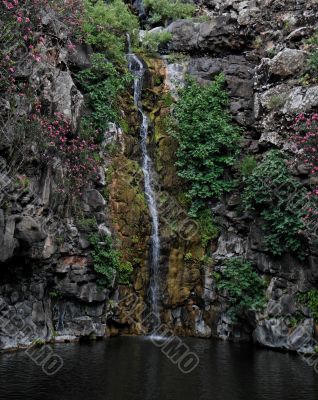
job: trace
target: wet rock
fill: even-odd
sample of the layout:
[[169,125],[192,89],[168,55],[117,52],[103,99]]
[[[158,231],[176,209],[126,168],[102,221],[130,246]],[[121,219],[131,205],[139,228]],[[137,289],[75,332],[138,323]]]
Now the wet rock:
[[16,221],[14,216],[12,216],[6,219],[6,222],[4,221],[3,214],[0,214],[2,217],[0,220],[0,256],[0,261],[4,262],[5,261],[12,257],[14,250],[16,246],[16,242],[14,237]]
[[261,321],[253,334],[254,341],[264,346],[272,348],[277,348],[296,351],[304,353],[311,352],[313,351],[313,334],[314,328],[312,320],[307,319],[302,322],[294,329],[290,330],[283,318],[271,318],[273,319]]

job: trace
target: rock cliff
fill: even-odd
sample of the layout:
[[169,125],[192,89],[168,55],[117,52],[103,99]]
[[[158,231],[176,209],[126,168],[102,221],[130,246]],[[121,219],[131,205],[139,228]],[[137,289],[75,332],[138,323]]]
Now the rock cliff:
[[[264,222],[259,212],[246,212],[242,207],[242,184],[218,201],[211,201],[210,206],[219,231],[205,244],[196,223],[188,216],[183,183],[175,167],[177,143],[165,125],[171,104],[177,97],[177,89],[182,87],[188,74],[205,86],[223,72],[230,97],[230,110],[234,123],[242,128],[242,138],[239,160],[250,154],[261,163],[270,149],[291,152],[289,130],[296,113],[316,113],[318,105],[317,78],[309,76],[308,58],[310,51],[308,41],[317,30],[318,1],[275,1],[197,0],[195,18],[172,21],[159,29],[171,34],[170,42],[161,48],[161,54],[139,52],[148,72],[143,83],[143,107],[149,113],[151,136],[149,147],[156,171],[155,185],[158,196],[162,247],[160,266],[161,321],[170,331],[182,335],[252,341],[265,346],[296,351],[313,351],[318,329],[310,309],[298,301],[297,295],[318,287],[318,244],[304,235],[307,254],[302,260],[292,251],[277,255],[270,254],[265,244]],[[65,199],[58,186],[66,170],[59,158],[41,159],[41,149],[32,137],[27,140],[26,127],[18,127],[17,121],[28,114],[31,105],[23,96],[13,110],[5,95],[1,97],[0,181],[0,301],[0,349],[6,349],[29,345],[36,339],[48,341],[67,341],[85,338],[100,338],[121,333],[142,334],[147,332],[143,322],[149,310],[150,250],[151,222],[144,193],[138,130],[140,121],[129,90],[120,100],[122,125],[110,123],[98,143],[100,166],[94,179],[89,180],[80,199],[75,201],[75,193]],[[16,81],[29,83],[47,113],[60,113],[67,117],[75,131],[88,111],[87,99],[75,77],[78,72],[91,68],[93,48],[83,43],[69,46],[71,32],[55,12],[46,9],[40,19],[37,33],[45,34],[46,40],[39,47],[40,61],[30,64],[21,60],[13,75]],[[218,291],[215,272],[221,272],[225,261],[239,257],[249,261],[266,283],[266,307],[260,312],[251,311],[234,322],[227,314],[228,298]],[[134,267],[130,285],[123,285],[114,281],[107,289],[100,287],[92,255],[91,233],[97,233],[116,238],[118,250],[125,261]],[[305,186],[312,177],[305,165],[297,162],[293,167],[293,176]],[[143,24],[148,19],[144,13]]]

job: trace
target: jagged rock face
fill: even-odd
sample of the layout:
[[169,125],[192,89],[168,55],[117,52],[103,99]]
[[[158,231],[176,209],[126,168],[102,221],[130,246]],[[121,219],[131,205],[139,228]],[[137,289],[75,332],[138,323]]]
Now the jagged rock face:
[[[318,4],[314,1],[289,2],[270,1],[196,1],[208,15],[213,16],[210,22],[177,21],[167,28],[173,34],[170,51],[185,51],[184,61],[168,62],[167,70],[171,75],[167,82],[176,94],[176,85],[182,87],[186,71],[204,84],[220,73],[224,73],[230,93],[230,107],[233,117],[246,131],[242,145],[242,153],[259,154],[270,148],[290,149],[290,144],[286,138],[286,130],[291,125],[292,116],[300,112],[315,112],[317,107],[316,85],[302,86],[299,79],[306,71],[308,55],[302,41],[310,36],[316,27],[315,17],[318,10]],[[202,303],[197,299],[196,303],[204,312],[204,320],[210,328],[213,335],[234,340],[253,340],[265,346],[305,352],[313,350],[314,344],[313,339],[315,324],[309,313],[296,302],[296,293],[317,286],[317,262],[314,249],[304,262],[289,254],[281,257],[274,257],[267,253],[262,220],[252,221],[249,215],[242,216],[238,208],[240,201],[239,193],[235,193],[213,208],[216,218],[223,228],[216,247],[212,249],[217,268],[228,258],[242,256],[251,261],[268,281],[267,299],[268,306],[262,315],[253,314],[244,317],[245,321],[233,325],[224,312],[226,308],[224,302],[213,295],[214,281],[209,282],[212,295]],[[305,181],[308,177],[308,170],[299,164],[294,174]],[[291,327],[289,319],[299,312],[307,318]],[[271,50],[275,51],[274,56],[269,57]],[[232,42],[232,35],[236,37],[236,43]],[[199,299],[203,292],[197,291]]]
[[[31,145],[28,153],[24,154],[22,149],[11,147],[12,158],[2,159],[0,174],[1,187],[0,200],[0,320],[0,349],[7,349],[30,345],[35,339],[52,340],[77,340],[83,337],[102,337],[106,335],[107,307],[109,292],[99,287],[89,254],[89,227],[76,226],[74,215],[67,215],[59,210],[62,204],[56,189],[62,171],[58,159],[44,165],[37,162],[40,158],[39,150]],[[61,113],[70,119],[75,130],[83,107],[84,99],[73,80],[69,65],[76,65],[76,68],[88,67],[90,49],[80,46],[70,53],[67,48],[68,34],[67,26],[59,22],[55,14],[48,13],[42,16],[42,26],[55,38],[59,38],[59,47],[48,41],[41,46],[41,61],[33,64],[22,63],[16,73],[16,78],[27,80],[37,92],[48,111]],[[83,199],[83,211],[101,225],[106,222],[105,207],[106,203],[101,192],[106,183],[100,178],[98,190],[89,187]],[[16,175],[17,162],[24,163],[23,176]],[[30,105],[22,103],[18,111],[21,116]],[[3,147],[6,151],[11,145],[9,135],[8,141]]]
[[[207,21],[193,20],[174,21],[167,29],[173,35],[168,51],[186,53],[184,61],[174,61],[145,58],[148,70],[144,84],[144,108],[149,111],[153,138],[149,144],[158,176],[157,181],[163,203],[160,213],[160,229],[162,248],[160,264],[161,321],[176,334],[204,337],[216,336],[234,340],[253,340],[265,346],[305,352],[313,348],[314,323],[308,310],[300,309],[296,301],[296,292],[318,284],[318,250],[313,247],[307,261],[301,261],[289,254],[279,258],[270,256],[266,250],[262,221],[240,214],[240,193],[233,193],[214,206],[214,214],[222,229],[218,239],[209,249],[217,266],[205,265],[198,261],[205,254],[198,233],[186,231],[187,214],[177,200],[180,193],[180,183],[174,163],[177,145],[161,125],[168,110],[161,97],[169,90],[177,98],[177,88],[182,86],[187,72],[205,85],[220,73],[224,73],[230,94],[230,109],[233,119],[245,130],[241,153],[259,154],[271,147],[288,149],[285,133],[291,113],[316,110],[318,103],[318,86],[302,87],[298,79],[306,68],[306,53],[300,42],[313,32],[318,6],[316,1],[277,1],[197,0],[200,10],[211,18]],[[133,285],[104,290],[99,287],[90,256],[89,227],[79,226],[71,215],[59,217],[55,196],[56,182],[61,172],[58,162],[39,172],[39,166],[25,172],[30,180],[29,187],[18,188],[12,183],[11,164],[3,159],[0,179],[7,188],[0,196],[0,263],[2,278],[0,285],[1,349],[30,344],[35,337],[50,340],[76,340],[82,337],[100,337],[122,333],[145,334],[142,322],[148,309],[150,216],[144,196],[138,140],[138,116],[131,106],[122,112],[131,124],[131,132],[125,134],[114,125],[104,135],[103,156],[108,145],[115,143],[120,150],[112,159],[105,158],[98,185],[89,187],[84,196],[82,208],[85,215],[96,218],[99,231],[107,235],[114,233],[119,238],[124,259],[133,263],[134,268]],[[17,73],[18,77],[30,80],[41,92],[41,96],[48,109],[66,114],[76,128],[82,112],[84,99],[74,83],[70,68],[83,69],[89,67],[91,48],[79,44],[72,53],[66,49],[67,29],[50,15],[44,15],[41,22],[64,44],[54,51],[48,44],[40,50],[51,57],[33,67],[26,64]],[[227,304],[216,292],[213,270],[221,267],[226,258],[245,256],[268,281],[266,310],[262,314],[252,313],[234,325],[226,314]],[[307,318],[292,330],[287,318],[300,310]],[[14,318],[20,322],[15,310],[21,310],[25,328],[18,335],[10,324]],[[308,179],[308,170],[300,164],[294,173],[301,179]],[[272,100],[276,95],[281,98],[274,108]],[[274,50],[276,55],[271,59],[267,50]]]
[[217,53],[234,51],[233,52],[241,50],[245,44],[244,40],[249,40],[240,36],[239,32],[234,25],[231,24],[230,17],[219,16],[217,17],[213,17],[208,22],[200,23],[182,20],[174,22],[168,27],[168,31],[174,36],[168,48],[172,51],[184,51],[192,53]]

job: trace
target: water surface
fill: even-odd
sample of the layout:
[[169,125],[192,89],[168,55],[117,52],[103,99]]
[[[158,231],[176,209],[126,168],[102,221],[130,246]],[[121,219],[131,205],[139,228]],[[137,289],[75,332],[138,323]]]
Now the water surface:
[[200,362],[197,368],[189,374],[184,374],[147,338],[122,337],[89,344],[66,344],[54,346],[54,351],[63,358],[64,366],[55,376],[49,377],[22,351],[14,353],[7,353],[0,355],[0,400],[16,399],[35,400],[151,400],[301,400],[318,400],[318,375],[299,356],[255,348],[249,345],[236,344],[198,339],[186,339],[186,344],[199,356]]

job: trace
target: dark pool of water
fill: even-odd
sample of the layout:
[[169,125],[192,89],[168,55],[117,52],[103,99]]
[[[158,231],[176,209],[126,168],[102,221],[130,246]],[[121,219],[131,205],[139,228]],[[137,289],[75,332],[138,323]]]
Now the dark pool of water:
[[64,365],[54,376],[47,376],[42,370],[41,366],[32,361],[24,351],[0,354],[0,400],[16,399],[31,400],[100,400],[104,399],[117,400],[254,400],[318,400],[318,375],[299,356],[255,348],[248,345],[226,343],[218,341],[191,339],[185,341],[191,350],[198,355],[200,363],[190,374],[185,374],[163,354],[161,348],[154,346],[148,338],[121,337],[90,344],[77,344],[55,345],[54,352],[63,359]]

